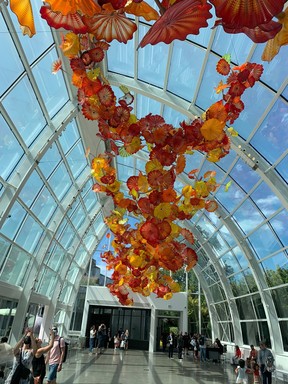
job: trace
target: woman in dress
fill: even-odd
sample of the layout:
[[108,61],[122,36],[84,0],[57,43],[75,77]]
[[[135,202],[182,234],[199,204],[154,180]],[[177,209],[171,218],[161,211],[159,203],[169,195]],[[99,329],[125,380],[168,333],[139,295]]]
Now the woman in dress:
[[46,373],[46,367],[44,353],[46,353],[53,347],[54,343],[55,334],[51,329],[50,334],[50,341],[48,345],[44,347],[42,347],[42,340],[37,338],[36,341],[37,350],[32,360],[32,369],[34,380],[34,384],[42,384]]
[[[23,337],[18,341],[13,350],[14,358],[13,365],[12,369],[5,382],[5,384],[10,384],[14,373],[21,360],[21,363],[27,368],[31,370],[31,366],[33,357],[36,352],[37,348],[35,340],[33,333],[31,329],[27,328]],[[19,384],[30,384],[30,376],[26,379],[20,378]]]

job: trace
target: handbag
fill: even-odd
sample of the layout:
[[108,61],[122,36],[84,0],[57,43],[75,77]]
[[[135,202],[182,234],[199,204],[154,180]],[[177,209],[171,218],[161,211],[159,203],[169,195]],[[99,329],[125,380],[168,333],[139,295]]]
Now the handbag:
[[20,350],[20,354],[19,363],[16,368],[11,379],[11,380],[10,384],[19,384],[21,378],[26,379],[28,378],[31,373],[30,369],[25,367],[22,362],[22,350]]

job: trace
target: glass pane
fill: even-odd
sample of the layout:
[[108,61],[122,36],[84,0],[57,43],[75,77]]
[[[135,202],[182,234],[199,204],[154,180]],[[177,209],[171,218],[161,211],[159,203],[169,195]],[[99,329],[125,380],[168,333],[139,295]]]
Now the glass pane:
[[56,202],[47,188],[45,187],[41,192],[40,194],[33,205],[32,210],[39,220],[45,225],[49,222],[50,219],[57,207],[57,203]]
[[57,56],[56,50],[52,50],[41,59],[33,68],[33,74],[45,103],[45,105],[51,118],[55,116],[56,114],[63,106],[69,99],[68,94],[64,80],[62,71],[60,71],[55,75],[52,73],[51,68],[53,62],[58,59],[58,54]]
[[56,246],[53,250],[49,258],[47,265],[48,266],[53,270],[56,272],[58,272],[63,265],[65,257],[65,254],[63,248],[57,245]]
[[288,233],[287,229],[288,215],[286,210],[282,210],[281,212],[270,220],[270,223],[283,245],[286,246],[288,245]]
[[271,287],[288,283],[288,262],[287,253],[285,252],[281,252],[271,257],[262,261],[261,265],[265,273],[267,282],[270,287]]
[[288,352],[288,321],[279,321],[280,328],[281,332],[283,345],[285,353],[286,352]]
[[243,189],[247,192],[252,188],[254,187],[256,183],[260,180],[260,176],[250,167],[246,164],[244,163],[242,159],[239,159],[236,164],[233,168],[230,173],[230,175],[241,187]]
[[261,259],[270,254],[275,252],[281,248],[281,246],[279,242],[271,230],[270,226],[266,224],[263,224],[259,229],[249,236],[248,240],[252,244],[253,248],[256,253],[258,258]]
[[43,185],[43,182],[40,177],[36,171],[33,171],[31,175],[22,189],[19,195],[19,196],[24,203],[30,208],[33,202]]
[[27,38],[27,35],[24,36],[19,30],[19,22],[18,21],[14,13],[10,12],[10,14],[13,20],[16,30],[19,31],[18,36],[23,47],[25,53],[30,64],[36,60],[48,47],[52,45],[53,41],[50,28],[47,26],[47,22],[40,17],[40,12],[35,10],[39,10],[39,0],[30,0],[34,10],[33,15],[36,30],[36,34],[31,38]]
[[[271,291],[278,318],[287,318],[288,308],[288,288],[286,285],[286,287],[275,289]],[[286,269],[286,273],[287,275],[287,271]]]
[[136,101],[137,109],[137,116],[139,119],[151,113],[154,115],[159,115],[161,111],[161,104],[155,100],[153,100],[153,99],[140,94],[137,94],[136,98],[137,102]]
[[5,220],[4,224],[1,229],[1,232],[9,238],[12,239],[14,238],[18,230],[21,225],[24,218],[26,214],[26,212],[22,206],[17,202],[15,202],[10,211],[9,217]]
[[261,183],[257,188],[251,195],[251,197],[254,202],[265,216],[268,217],[281,207],[281,203],[277,196],[274,194],[266,183]]
[[231,61],[239,65],[247,61],[247,58],[253,45],[253,41],[246,36],[246,35],[241,33],[233,35],[233,38],[231,38],[231,35],[224,32],[223,28],[217,28],[215,36],[212,47],[212,50],[222,56],[229,53],[231,54]]
[[37,286],[36,287],[36,292],[37,292],[44,295],[48,297],[52,297],[56,287],[57,278],[55,272],[54,272],[47,268],[45,268],[40,272]]
[[9,256],[5,264],[0,277],[1,280],[14,285],[22,286],[23,282],[27,269],[29,265],[30,259],[29,255],[15,246],[12,246]]
[[59,137],[59,141],[64,152],[66,154],[76,142],[80,137],[75,120],[72,121],[72,122],[68,124],[66,128],[62,133],[63,134]]
[[264,319],[266,318],[264,308],[261,299],[260,295],[257,294],[250,297],[246,297],[240,298],[235,300],[238,310],[240,318],[240,320],[259,319]]
[[68,159],[69,166],[75,179],[84,171],[85,167],[88,167],[87,159],[85,157],[84,150],[82,144],[83,143],[78,143],[67,156],[67,161]]
[[71,186],[72,182],[69,176],[67,169],[64,164],[61,164],[51,177],[49,181],[53,190],[57,198],[61,201]]
[[[218,190],[215,195],[215,196],[220,203],[230,212],[245,198],[245,193],[238,187],[236,183],[232,181],[232,183],[227,193],[225,190],[225,185],[222,185]],[[230,181],[228,177],[225,181],[225,184]]]
[[287,184],[288,182],[288,156],[285,156],[283,160],[277,165],[276,169],[286,182]]
[[227,279],[229,280],[231,285],[232,291],[235,297],[245,295],[250,292],[249,291],[246,281],[245,276],[243,273],[239,273],[239,274],[233,276]]
[[115,41],[115,40],[110,43],[109,49],[107,53],[107,58],[108,70],[116,73],[123,74],[129,77],[134,77],[134,55],[130,53],[134,51],[134,39],[127,41],[127,44],[121,44],[121,48],[119,51],[119,42]]
[[[241,114],[241,118],[237,119],[234,124],[234,128],[239,134],[242,137],[246,140],[259,120],[260,116],[265,113],[266,110],[272,101],[275,94],[269,89],[260,83],[258,82],[253,86],[253,90],[249,89],[241,96],[241,100],[242,100],[245,106],[244,113]],[[255,103],[255,100],[261,100],[261,103]]]
[[52,173],[59,163],[60,163],[61,159],[58,149],[55,143],[53,143],[52,147],[48,149],[48,150],[42,158],[39,164],[39,167],[43,173],[46,179],[47,178],[52,174]]
[[5,181],[12,172],[15,167],[16,167],[24,153],[22,148],[18,142],[16,138],[10,129],[3,117],[0,114],[0,175]]
[[231,253],[233,252],[229,252],[222,256],[220,260],[220,262],[223,267],[226,276],[229,276],[235,273],[240,271],[240,267],[238,263],[237,263],[233,254]]
[[[194,99],[194,95],[199,78],[203,63],[205,55],[205,50],[198,47],[190,43],[183,41],[179,41],[175,40],[174,42],[170,67],[167,90],[187,100],[188,101]],[[192,66],[191,64],[191,57],[197,57]],[[181,71],[178,70],[181,68]]]
[[255,229],[255,227],[256,227],[263,222],[264,218],[251,201],[252,200],[248,199],[236,210],[232,216],[235,220],[244,233],[248,233]]
[[43,232],[43,230],[39,224],[30,216],[28,216],[24,222],[17,236],[15,241],[21,246],[28,251],[28,252],[33,253]]
[[271,164],[276,161],[283,152],[287,149],[288,135],[288,107],[287,103],[280,99],[278,99],[269,113],[251,140],[251,144],[265,157]]
[[26,145],[29,147],[34,140],[44,128],[46,124],[44,117],[39,104],[27,76],[25,76],[11,91],[2,101],[3,105],[22,137]]
[[259,346],[261,340],[266,340],[267,347],[271,349],[270,335],[268,326],[267,322],[262,322],[264,321],[258,322],[255,321],[251,322],[241,322],[241,327],[243,338],[243,340],[244,344],[249,345],[253,344],[255,346]]
[[[165,75],[169,49],[169,45],[162,43],[153,46],[148,44],[144,49],[138,49],[138,79],[161,88],[164,86]],[[145,33],[147,32],[147,28],[140,25],[139,30],[139,41],[143,38]],[[128,60],[133,61],[130,53],[129,55],[130,59]],[[133,47],[132,50],[133,53]]]
[[10,34],[4,21],[1,12],[0,15],[0,26],[1,42],[1,46],[2,52],[6,52],[2,56],[0,62],[0,96],[5,92],[7,88],[11,86],[13,82],[17,79],[24,70],[22,63],[19,59],[19,55],[14,45]]

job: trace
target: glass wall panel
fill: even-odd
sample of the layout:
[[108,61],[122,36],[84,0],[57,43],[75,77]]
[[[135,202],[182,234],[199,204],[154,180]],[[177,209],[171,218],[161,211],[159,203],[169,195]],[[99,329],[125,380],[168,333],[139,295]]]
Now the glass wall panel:
[[23,64],[19,59],[19,55],[12,40],[11,36],[4,21],[1,12],[0,14],[0,22],[1,44],[1,49],[6,53],[2,55],[0,66],[0,96],[4,93],[20,75],[24,70]]
[[219,259],[220,263],[223,267],[226,276],[229,276],[240,271],[240,267],[235,258],[232,252],[227,252],[227,253]]
[[250,232],[256,228],[264,219],[264,218],[257,209],[250,199],[248,199],[234,212],[233,217],[237,224],[242,230],[246,234]]
[[46,226],[55,211],[57,207],[57,203],[56,202],[53,198],[48,189],[45,187],[37,198],[35,202],[32,207],[32,210],[39,220],[41,222]]
[[[166,71],[166,66],[169,50],[169,45],[160,42],[157,46],[148,45],[143,49],[139,49],[138,54],[138,79],[161,88],[164,86],[165,75]],[[148,29],[140,24],[139,31],[139,41],[143,38]],[[129,52],[129,61],[134,61],[132,56]],[[126,73],[126,67],[125,70]]]
[[19,232],[16,237],[16,242],[25,249],[32,254],[35,249],[43,232],[42,228],[31,216],[27,216]]
[[243,201],[245,197],[245,193],[239,188],[235,182],[234,182],[229,178],[228,178],[224,181],[226,185],[230,180],[232,183],[229,189],[229,193],[228,194],[225,190],[225,186],[220,186],[215,195],[216,198],[227,210],[229,212],[233,211],[236,207],[238,205]]
[[283,347],[285,352],[288,352],[288,321],[279,321],[280,328],[282,337]]
[[60,164],[60,165],[50,178],[49,183],[50,181],[51,187],[57,198],[61,201],[70,188],[72,184],[72,182],[68,172],[67,169],[64,164]]
[[30,261],[30,256],[19,248],[15,246],[12,246],[9,254],[5,264],[1,272],[0,278],[1,280],[14,285],[22,286],[23,284]]
[[228,278],[228,281],[229,279],[231,285],[232,291],[235,297],[243,295],[245,295],[250,292],[249,291],[246,281],[245,276],[243,273],[239,273]]
[[49,177],[53,172],[60,162],[61,161],[61,157],[55,142],[52,146],[52,147],[47,150],[47,151],[39,163],[39,167],[45,177],[46,178],[50,178]]
[[271,292],[278,317],[281,318],[287,319],[288,317],[288,286],[280,288],[277,289],[273,289]]
[[38,282],[36,286],[36,291],[40,294],[42,294],[48,297],[52,297],[56,287],[57,277],[56,273],[47,268],[43,268],[40,272]]
[[65,256],[64,249],[57,244],[53,250],[50,254],[47,264],[50,268],[56,272],[59,272],[60,269],[63,264]]
[[279,238],[281,242],[284,246],[288,246],[288,233],[287,229],[288,215],[286,210],[282,210],[281,212],[270,220],[270,223]]
[[247,192],[252,188],[254,187],[256,183],[260,180],[260,176],[249,166],[240,158],[237,162],[236,164],[230,172],[230,176],[240,185],[242,189]]
[[9,238],[12,239],[14,238],[18,230],[22,223],[26,214],[26,212],[22,206],[17,202],[15,202],[12,207],[10,211],[9,217],[6,219],[1,229],[1,232]]
[[[189,101],[194,99],[194,95],[203,63],[205,55],[205,50],[186,41],[181,41],[175,40],[173,46],[172,56],[171,60],[167,90]],[[191,57],[195,57],[194,56],[198,59],[194,61],[194,65],[191,67]],[[181,71],[178,70],[181,66]]]
[[268,217],[281,207],[281,203],[277,196],[274,194],[266,183],[261,183],[251,195],[251,198],[265,216]]
[[243,340],[244,344],[249,345],[253,344],[255,347],[259,346],[261,340],[266,341],[266,344],[268,348],[272,348],[271,347],[270,335],[268,325],[266,321],[258,322],[254,321],[252,322],[241,322],[241,327],[243,338]]
[[256,255],[259,259],[261,259],[267,256],[272,253],[276,252],[281,248],[282,248],[280,243],[268,224],[263,224],[259,229],[254,232],[248,237],[248,241],[251,243]]
[[218,231],[216,234],[215,232],[209,240],[209,243],[213,250],[216,255],[219,256],[225,252],[228,248],[227,244],[220,235]]
[[87,159],[85,157],[84,151],[82,143],[80,143],[75,146],[67,156],[67,160],[69,164],[69,166],[75,179],[77,179],[79,175],[83,172],[86,167],[88,167]]
[[256,294],[251,296],[239,298],[235,300],[237,307],[240,319],[241,320],[248,320],[257,318],[258,319],[265,319],[266,317],[263,305],[262,300],[259,294]]
[[217,316],[219,320],[227,320],[231,319],[230,311],[228,306],[226,302],[224,302],[220,304],[215,304],[215,308],[217,313]]
[[18,303],[15,301],[9,300],[0,296],[0,336],[1,338],[5,336],[9,338],[12,325],[16,311]]
[[19,132],[26,145],[29,147],[35,139],[45,127],[47,123],[44,116],[27,76],[25,76],[9,93],[2,101],[4,107],[10,116]]
[[54,49],[47,54],[33,67],[32,71],[43,98],[50,117],[53,118],[56,114],[62,108],[69,98],[66,86],[64,80],[62,71],[60,71],[55,74],[52,73],[51,68],[52,63],[58,59],[58,55],[55,49]]
[[[5,180],[7,180],[9,176],[13,171],[16,166],[19,165],[21,159],[24,154],[24,152],[21,146],[12,132],[4,119],[0,113],[0,176]],[[1,76],[1,69],[0,71],[0,78]]]
[[240,247],[236,246],[238,247],[233,248],[233,251],[232,251],[236,258],[242,270],[248,267],[248,262],[247,258]]
[[43,182],[38,174],[36,170],[34,170],[20,192],[19,196],[24,203],[30,208],[32,204],[40,190],[43,186]]
[[11,244],[7,241],[1,237],[0,238],[0,269],[0,271],[3,264],[5,258],[9,248]]
[[271,287],[288,283],[288,262],[287,253],[285,252],[281,252],[269,258],[262,261],[260,265],[261,265],[264,271],[266,278],[268,286],[270,286]]

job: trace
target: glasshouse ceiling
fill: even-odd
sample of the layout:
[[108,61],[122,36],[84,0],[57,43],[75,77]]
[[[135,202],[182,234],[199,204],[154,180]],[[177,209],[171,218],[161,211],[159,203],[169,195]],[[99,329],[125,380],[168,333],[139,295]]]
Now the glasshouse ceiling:
[[[250,303],[252,310],[249,319],[251,323],[257,319],[267,327],[279,350],[283,350],[284,336],[288,328],[288,312],[281,299],[287,292],[287,273],[288,143],[288,76],[287,47],[282,47],[278,55],[269,63],[260,60],[265,44],[255,44],[244,34],[227,35],[221,28],[211,28],[215,20],[210,18],[208,27],[201,29],[199,35],[188,35],[186,40],[138,48],[139,42],[153,23],[140,18],[133,18],[138,28],[133,38],[123,45],[113,40],[101,67],[117,98],[124,96],[118,86],[125,85],[134,97],[133,109],[138,119],[150,113],[163,116],[166,122],[176,127],[183,121],[190,122],[220,98],[215,89],[222,77],[216,72],[216,64],[222,56],[230,54],[232,65],[240,65],[246,61],[263,64],[264,71],[260,81],[242,97],[245,108],[233,125],[239,136],[231,136],[231,149],[229,154],[216,163],[207,161],[205,154],[198,151],[187,158],[184,172],[178,176],[175,184],[178,194],[191,180],[188,173],[195,169],[197,177],[201,179],[207,171],[216,171],[219,188],[210,195],[219,203],[216,212],[198,211],[191,219],[180,223],[194,233],[198,262],[194,270],[204,290],[211,316],[233,323],[235,339],[242,340],[243,307]],[[35,11],[36,35],[30,39],[22,35],[16,17],[2,1],[0,20],[2,57],[0,67],[0,147],[0,246],[0,284],[4,296],[9,296],[9,286],[18,287],[15,297],[27,291],[48,301],[57,299],[63,304],[72,304],[77,294],[81,278],[101,239],[108,230],[103,220],[114,209],[112,198],[93,192],[89,158],[84,156],[87,147],[94,156],[109,149],[109,143],[99,140],[97,124],[84,118],[78,105],[76,88],[71,85],[71,72],[69,64],[59,47],[63,31],[51,30]],[[135,155],[114,157],[112,161],[117,170],[118,179],[125,183],[129,177],[145,169],[149,151],[144,148]],[[63,71],[52,74],[52,64],[60,57],[63,61]],[[276,327],[273,323],[275,318],[281,319]]]

